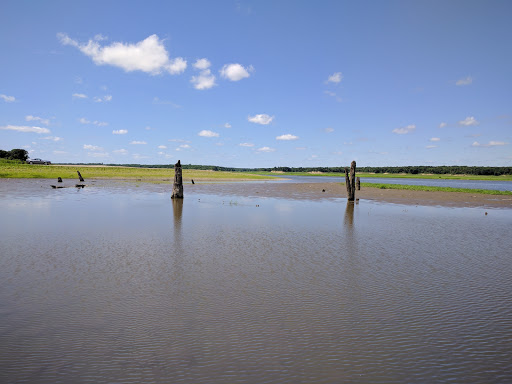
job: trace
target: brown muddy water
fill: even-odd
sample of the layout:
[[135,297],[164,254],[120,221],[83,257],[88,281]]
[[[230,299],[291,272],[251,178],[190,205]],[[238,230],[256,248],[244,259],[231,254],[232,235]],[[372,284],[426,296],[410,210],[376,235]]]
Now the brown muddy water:
[[258,383],[432,382],[512,383],[512,209],[448,208],[392,204],[363,200],[348,206],[345,198],[303,199],[258,197],[232,194],[229,185],[194,189],[185,187],[185,198],[181,203],[170,200],[170,184],[155,185],[120,182],[91,182],[85,189],[49,189],[49,180],[0,180],[0,383]]

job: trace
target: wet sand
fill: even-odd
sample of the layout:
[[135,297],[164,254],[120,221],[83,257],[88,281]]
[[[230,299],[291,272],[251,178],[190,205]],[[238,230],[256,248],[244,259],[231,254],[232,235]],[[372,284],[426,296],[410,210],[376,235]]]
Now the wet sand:
[[[185,195],[189,191],[194,191],[202,193],[230,194],[257,197],[270,197],[313,200],[320,199],[346,198],[346,189],[344,184],[336,183],[293,183],[260,182],[256,183],[220,183],[216,184],[200,183],[193,185],[185,185]],[[356,198],[362,200],[372,200],[398,204],[432,206],[465,207],[512,208],[512,196],[476,194],[457,192],[421,191],[373,188],[363,188],[356,192]]]

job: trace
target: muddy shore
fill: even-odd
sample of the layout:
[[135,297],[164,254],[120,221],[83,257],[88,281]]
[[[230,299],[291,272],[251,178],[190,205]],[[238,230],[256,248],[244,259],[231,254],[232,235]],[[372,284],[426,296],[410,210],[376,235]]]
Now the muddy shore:
[[[193,185],[185,185],[185,194],[192,191],[202,193],[229,194],[256,197],[271,197],[312,200],[319,199],[346,198],[345,184],[335,183],[287,183],[259,182],[257,183],[217,183],[213,184],[205,183],[197,183]],[[422,191],[389,189],[367,188],[363,187],[360,191],[356,191],[356,198],[363,200],[369,200],[380,201],[398,204],[432,206],[465,207],[512,208],[512,196],[490,195],[455,192]]]

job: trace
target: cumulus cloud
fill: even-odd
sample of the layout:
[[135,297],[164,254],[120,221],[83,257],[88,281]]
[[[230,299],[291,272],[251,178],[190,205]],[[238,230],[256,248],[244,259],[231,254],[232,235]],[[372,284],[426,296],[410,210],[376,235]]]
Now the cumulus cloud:
[[83,99],[88,98],[88,96],[84,94],[78,93],[74,93],[72,96],[73,99]]
[[402,127],[394,129],[392,132],[398,134],[408,134],[415,131],[416,127],[414,124],[412,124],[405,127]]
[[465,77],[467,78],[463,78],[456,81],[456,85],[459,86],[463,86],[472,84],[473,80],[474,79],[470,76]]
[[125,149],[117,149],[119,150],[114,150],[113,153],[118,154],[124,155],[128,154],[128,151]]
[[43,124],[45,125],[49,125],[50,121],[49,119],[45,119],[40,117],[29,115],[28,114],[25,118],[26,121],[38,121]]
[[268,153],[270,152],[274,152],[275,150],[276,149],[272,148],[266,146],[258,149],[256,150],[259,152],[264,152]]
[[474,117],[470,116],[471,117],[466,117],[466,119],[459,121],[459,125],[468,126],[474,126],[479,125],[479,123]]
[[208,69],[211,65],[211,63],[208,59],[204,58],[203,58],[196,60],[196,61],[193,65],[193,67],[200,70],[204,70]]
[[84,144],[83,147],[83,149],[93,151],[103,151],[103,148],[98,146],[86,144]]
[[254,144],[250,143],[240,143],[239,146],[246,147],[254,147]]
[[215,86],[216,85],[215,80],[215,76],[211,74],[211,73],[210,69],[204,69],[206,70],[202,70],[198,76],[192,76],[191,81],[191,82],[194,86],[195,89],[202,90],[209,89]]
[[104,95],[106,96],[98,97],[94,97],[94,102],[110,102],[112,99],[112,95]]
[[488,147],[501,146],[508,145],[508,143],[499,141],[491,141],[487,144],[480,144],[480,143],[476,141],[471,145],[474,147]]
[[248,116],[248,121],[254,123],[263,125],[267,125],[271,123],[274,118],[274,116],[270,116],[266,114],[259,114],[252,116]]
[[198,136],[211,138],[214,137],[219,137],[219,134],[210,130],[203,130],[198,133]]
[[13,96],[9,96],[4,94],[0,94],[0,98],[4,100],[6,102],[12,102],[16,101],[16,98]]
[[89,124],[90,122],[90,121],[83,117],[79,119],[79,122],[82,124]]
[[250,73],[255,69],[251,66],[246,68],[241,65],[237,63],[231,64],[225,64],[219,72],[222,77],[231,81],[238,81],[242,79],[250,77]]
[[443,128],[447,126],[447,123],[446,122],[442,122],[439,124],[439,128]]
[[19,132],[29,133],[46,134],[50,133],[50,130],[46,128],[37,127],[33,126],[20,126],[8,125],[6,126],[0,126],[0,130],[11,130]]
[[119,135],[127,134],[128,132],[127,130],[121,129],[119,130],[114,130],[113,129],[112,134]]
[[343,76],[341,72],[336,72],[328,77],[327,82],[328,83],[333,83],[337,84],[341,82],[343,78]]
[[64,138],[53,136],[46,136],[48,137],[43,137],[42,139],[54,141],[56,142],[64,140],[62,139]]
[[145,145],[148,143],[144,141],[131,141],[130,144],[133,145]]
[[109,123],[98,121],[94,121],[92,122],[83,117],[79,119],[79,122],[82,124],[91,124],[98,126],[107,126],[108,124]]
[[280,140],[287,141],[295,140],[299,139],[299,137],[291,134],[284,134],[280,136],[278,136],[277,135],[276,140]]
[[441,138],[433,137],[429,139],[431,142],[437,142],[441,140],[439,139]]
[[165,71],[171,74],[180,74],[186,69],[187,63],[183,58],[179,57],[171,59],[163,43],[155,33],[143,40],[136,43],[131,43],[113,42],[112,44],[103,46],[99,43],[106,39],[102,36],[98,35],[91,39],[86,43],[81,43],[62,33],[58,33],[57,36],[62,45],[69,45],[78,49],[84,54],[92,59],[95,64],[100,65],[109,65],[121,68],[127,72],[140,71],[154,75],[159,74]]
[[228,129],[232,127],[230,123],[225,123],[224,126],[224,128],[228,128]]
[[159,145],[158,148],[161,149],[167,149],[167,146],[163,145]]
[[325,127],[324,132],[329,133],[335,132],[334,131],[334,129],[330,127],[327,128],[326,129]]

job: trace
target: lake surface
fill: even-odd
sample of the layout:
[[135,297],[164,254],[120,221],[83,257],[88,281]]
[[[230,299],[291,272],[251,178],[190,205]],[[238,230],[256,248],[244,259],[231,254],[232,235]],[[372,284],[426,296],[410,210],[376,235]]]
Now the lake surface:
[[[508,191],[512,191],[512,181],[500,181],[478,180],[461,180],[439,179],[424,179],[402,178],[389,178],[367,177],[361,177],[361,182],[373,183],[396,184],[410,185],[431,186],[458,188],[482,189]],[[327,182],[345,182],[345,177],[311,176],[277,176],[278,177],[287,179],[291,182],[322,183]]]
[[237,196],[203,186],[197,192],[185,185],[185,200],[170,200],[171,185],[98,181],[83,189],[49,189],[49,180],[0,180],[0,383],[142,383],[210,383],[477,382],[512,383],[512,210],[410,206],[361,200],[349,205],[344,198],[308,200]]

